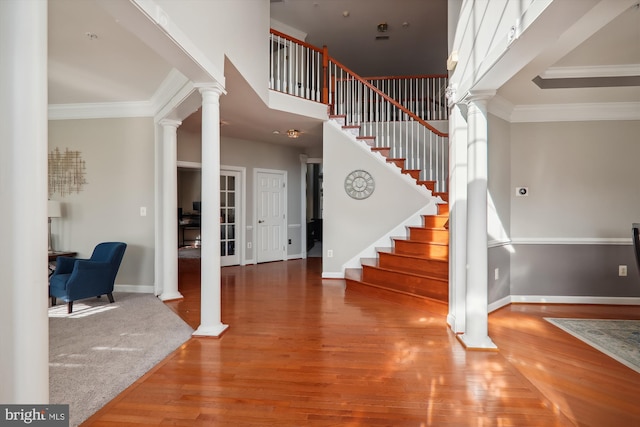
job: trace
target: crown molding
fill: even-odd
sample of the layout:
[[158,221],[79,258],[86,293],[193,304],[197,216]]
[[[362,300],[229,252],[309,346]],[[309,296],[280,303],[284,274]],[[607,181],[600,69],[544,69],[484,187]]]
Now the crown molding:
[[153,117],[172,100],[175,95],[183,89],[189,80],[181,73],[175,69],[172,69],[149,100],[145,101],[108,102],[100,103],[53,104],[48,105],[49,120],[91,119],[110,118]]
[[85,119],[110,118],[141,117],[153,117],[154,107],[152,101],[140,101],[136,102],[122,102],[100,103],[64,104],[52,104],[48,106],[48,120],[54,120]]
[[552,67],[540,74],[540,78],[547,79],[581,78],[615,77],[623,77],[640,76],[640,64],[626,64],[622,65],[591,66],[571,67]]
[[592,103],[570,104],[551,104],[529,105],[519,105],[515,106],[511,114],[509,121],[513,123],[532,122],[551,122],[574,121],[603,121],[614,120],[618,121],[629,120],[640,120],[640,102],[620,102],[618,103]]
[[591,103],[561,104],[545,104],[515,105],[503,97],[497,95],[489,102],[488,111],[492,114],[510,123],[578,121],[640,120],[640,102]]

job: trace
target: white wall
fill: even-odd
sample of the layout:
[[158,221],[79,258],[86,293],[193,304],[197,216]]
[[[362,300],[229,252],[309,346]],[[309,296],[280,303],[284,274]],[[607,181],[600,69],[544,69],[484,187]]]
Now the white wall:
[[[350,260],[416,212],[430,203],[430,198],[419,191],[415,183],[410,185],[402,175],[390,168],[380,156],[364,153],[369,150],[363,147],[364,142],[356,142],[354,138],[346,135],[334,122],[325,122],[323,133],[324,146],[323,179],[324,190],[323,195],[323,276],[328,277],[337,277],[344,274],[344,264]],[[354,200],[347,195],[344,189],[344,180],[349,173],[357,169],[366,170],[373,176],[376,186],[372,195],[364,200]],[[327,254],[328,249],[333,251],[333,257],[329,258]],[[386,245],[391,246],[391,240]]]
[[[63,196],[55,192],[50,199],[60,200],[63,205],[63,218],[53,219],[52,228],[55,249],[77,251],[79,257],[89,258],[96,244],[103,241],[122,241],[128,244],[116,281],[116,285],[130,285],[139,291],[153,292],[154,278],[154,124],[152,118],[128,118],[124,119],[94,119],[49,121],[49,152],[57,147],[62,153],[66,149],[79,151],[86,164],[86,183],[81,192]],[[146,207],[146,216],[140,216],[140,207]]]
[[268,99],[268,76],[270,13],[270,3],[266,0],[180,0],[154,0],[170,16],[172,20],[199,50],[220,70],[224,70],[224,58],[226,55],[257,94],[267,103]]

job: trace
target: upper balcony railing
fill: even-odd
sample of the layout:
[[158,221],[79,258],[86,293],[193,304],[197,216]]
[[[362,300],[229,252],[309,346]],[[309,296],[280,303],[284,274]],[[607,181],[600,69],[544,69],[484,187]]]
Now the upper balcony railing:
[[434,127],[431,121],[447,120],[447,108],[444,92],[447,84],[446,76],[418,76],[395,78],[362,78],[328,55],[326,47],[322,49],[294,39],[272,29],[270,47],[270,89],[326,104],[331,114],[344,116],[346,125],[357,125],[362,129],[362,135],[375,136],[375,147],[391,147],[391,158],[405,158],[405,169],[421,170],[420,179],[436,181],[436,192],[447,192],[448,158],[448,135]]
[[447,75],[418,75],[414,76],[380,77],[369,77],[364,79],[411,111],[424,120],[448,120],[448,108],[445,94],[448,81]]

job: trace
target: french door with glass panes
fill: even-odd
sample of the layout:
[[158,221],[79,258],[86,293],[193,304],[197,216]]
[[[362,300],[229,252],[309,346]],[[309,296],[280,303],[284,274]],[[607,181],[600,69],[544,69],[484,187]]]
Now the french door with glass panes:
[[239,171],[221,170],[220,181],[220,244],[221,266],[237,265],[240,264],[240,254],[238,220],[240,195],[239,192],[240,177],[241,175]]

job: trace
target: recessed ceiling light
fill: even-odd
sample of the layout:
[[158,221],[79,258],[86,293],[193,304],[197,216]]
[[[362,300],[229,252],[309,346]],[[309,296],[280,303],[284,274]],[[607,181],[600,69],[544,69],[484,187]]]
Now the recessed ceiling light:
[[301,132],[295,129],[290,129],[288,130],[287,131],[287,136],[290,138],[298,138],[300,133]]
[[273,130],[272,134],[273,133],[275,135],[279,135],[280,133],[280,131],[278,130]]

